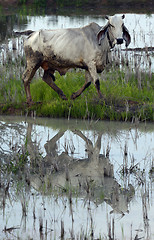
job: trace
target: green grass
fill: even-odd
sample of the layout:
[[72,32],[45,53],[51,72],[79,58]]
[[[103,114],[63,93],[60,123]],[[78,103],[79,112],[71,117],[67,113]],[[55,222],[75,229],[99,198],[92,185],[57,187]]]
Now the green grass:
[[[66,101],[61,100],[55,92],[45,83],[41,79],[34,81],[31,85],[31,91],[33,98],[34,102],[42,102],[42,105],[38,106],[37,113],[40,116],[64,117],[81,118],[108,119],[113,120],[126,120],[126,118],[130,120],[134,117],[141,117],[142,119],[147,118],[145,119],[153,120],[153,108],[152,110],[154,99],[153,87],[152,85],[154,78],[154,76],[149,80],[148,76],[149,75],[144,75],[144,78],[142,82],[143,86],[142,89],[139,89],[137,80],[134,74],[131,75],[127,84],[125,81],[125,74],[122,72],[115,72],[111,72],[105,73],[106,81],[101,80],[101,90],[105,99],[101,100],[98,98],[96,90],[93,84],[87,89],[85,91],[80,97],[73,101],[70,100]],[[72,93],[78,90],[84,83],[84,76],[83,72],[70,72],[65,76],[61,77],[58,73],[56,76],[56,83],[63,91],[69,99]],[[149,81],[150,81],[150,86],[145,85]]]
[[[68,101],[64,101],[41,79],[34,79],[31,84],[31,93],[34,102],[41,102],[41,104],[32,105],[29,109],[25,104],[25,110],[29,112],[32,111],[36,111],[36,116],[67,118],[96,119],[123,120],[131,120],[136,117],[140,120],[154,120],[153,110],[154,96],[154,74],[149,77],[148,73],[143,73],[139,85],[139,81],[134,73],[126,74],[125,72],[118,69],[113,69],[108,72],[106,72],[100,77],[101,91],[104,97],[103,99],[99,99],[94,84],[87,88],[81,96],[74,100],[70,100],[70,96],[84,84],[84,75],[83,71],[76,71],[68,72],[65,76],[61,76],[56,72],[56,84],[61,88],[68,99]],[[23,104],[26,100],[23,84],[20,77],[18,79],[11,73],[8,78],[3,72],[1,80],[0,93],[0,102],[3,107],[3,113],[7,113],[7,109],[11,106],[17,108],[23,108]]]

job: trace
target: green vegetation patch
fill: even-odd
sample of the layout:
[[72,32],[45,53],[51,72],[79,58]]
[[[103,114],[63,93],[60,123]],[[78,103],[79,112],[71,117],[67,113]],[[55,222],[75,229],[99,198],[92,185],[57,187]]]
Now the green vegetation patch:
[[83,71],[74,71],[68,72],[65,76],[61,76],[57,73],[55,74],[56,80],[56,84],[61,88],[68,99],[68,101],[62,100],[55,91],[50,88],[41,78],[33,80],[31,84],[31,92],[33,100],[35,104],[31,106],[25,105],[26,98],[22,81],[18,79],[12,74],[11,80],[4,76],[1,80],[0,108],[0,112],[4,114],[13,113],[17,114],[19,108],[20,112],[30,114],[34,111],[37,116],[48,117],[94,119],[122,120],[125,121],[138,118],[138,120],[146,120],[153,121],[154,119],[153,109],[154,97],[154,88],[153,84],[154,80],[154,74],[142,73],[141,78],[137,78],[136,74],[132,72],[128,74],[127,72],[117,69],[113,69],[108,72],[103,73],[100,78],[101,91],[103,95],[103,99],[99,99],[94,84],[92,84],[85,90],[81,96],[74,100],[70,100],[70,96],[80,88],[84,83],[85,79]]
[[[79,97],[73,101],[73,100],[64,101],[60,99],[56,92],[52,90],[49,86],[40,79],[32,83],[31,87],[31,91],[33,98],[34,102],[41,102],[40,106],[37,106],[37,115],[40,116],[73,118],[96,119],[123,120],[130,120],[133,118],[138,118],[142,120],[146,119],[149,120],[153,120],[153,104],[154,100],[153,85],[154,76],[152,75],[150,79],[147,73],[142,74],[142,83],[139,88],[139,85],[138,81],[133,73],[129,76],[126,83],[126,76],[124,72],[114,70],[104,74],[103,79],[101,79],[101,90],[103,94],[103,99],[99,99],[95,88],[93,84]],[[65,76],[61,76],[58,74],[56,74],[56,84],[63,90],[69,100],[71,95],[71,94],[79,89],[84,83],[84,74],[82,71],[76,72],[68,72]]]

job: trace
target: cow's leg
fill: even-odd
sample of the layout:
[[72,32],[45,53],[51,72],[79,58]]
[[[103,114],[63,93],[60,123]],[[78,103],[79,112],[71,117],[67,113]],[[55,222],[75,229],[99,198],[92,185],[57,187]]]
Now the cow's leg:
[[55,79],[53,75],[53,71],[49,69],[50,70],[45,70],[44,72],[43,79],[42,77],[43,81],[44,81],[55,91],[57,92],[60,97],[64,100],[67,100],[67,98],[61,89],[54,83]]
[[100,81],[99,81],[97,72],[95,64],[91,63],[89,67],[88,68],[89,72],[91,76],[92,80],[93,81],[97,91],[99,97],[102,98],[103,96],[100,90]]
[[85,76],[85,84],[76,92],[71,95],[71,99],[74,99],[81,95],[81,94],[86,88],[90,86],[92,78],[91,77],[88,71],[86,69]]
[[39,67],[40,66],[28,67],[28,65],[25,71],[22,76],[22,78],[24,85],[25,90],[27,99],[27,103],[30,104],[32,103],[32,99],[30,91],[30,83],[36,71]]

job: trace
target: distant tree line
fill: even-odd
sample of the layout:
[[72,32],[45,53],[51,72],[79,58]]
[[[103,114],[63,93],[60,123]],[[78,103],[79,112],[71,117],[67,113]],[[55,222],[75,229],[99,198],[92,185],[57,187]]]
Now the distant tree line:
[[106,12],[111,12],[115,13],[122,12],[140,12],[153,13],[154,11],[154,7],[153,0],[94,0],[64,0],[0,0],[0,15],[1,13],[1,6],[7,8],[12,6],[14,8],[15,6],[20,7],[26,6],[27,7],[31,6],[35,8],[37,12],[40,12],[40,9],[44,11],[44,13],[49,13],[49,11],[56,11],[60,9],[67,9],[71,10],[76,8],[81,10],[83,9],[89,11],[89,9],[96,10],[98,14],[102,14]]

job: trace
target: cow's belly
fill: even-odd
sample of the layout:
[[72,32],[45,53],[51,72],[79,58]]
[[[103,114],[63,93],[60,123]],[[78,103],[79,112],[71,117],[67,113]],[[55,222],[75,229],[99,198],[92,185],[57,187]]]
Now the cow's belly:
[[76,63],[73,62],[69,60],[66,60],[58,58],[59,59],[55,58],[54,59],[52,58],[44,58],[46,59],[42,62],[41,67],[45,70],[51,69],[54,73],[54,71],[58,71],[60,74],[61,75],[65,75],[67,71],[71,68],[78,68],[87,69],[87,66],[82,62],[84,61],[79,61]]

